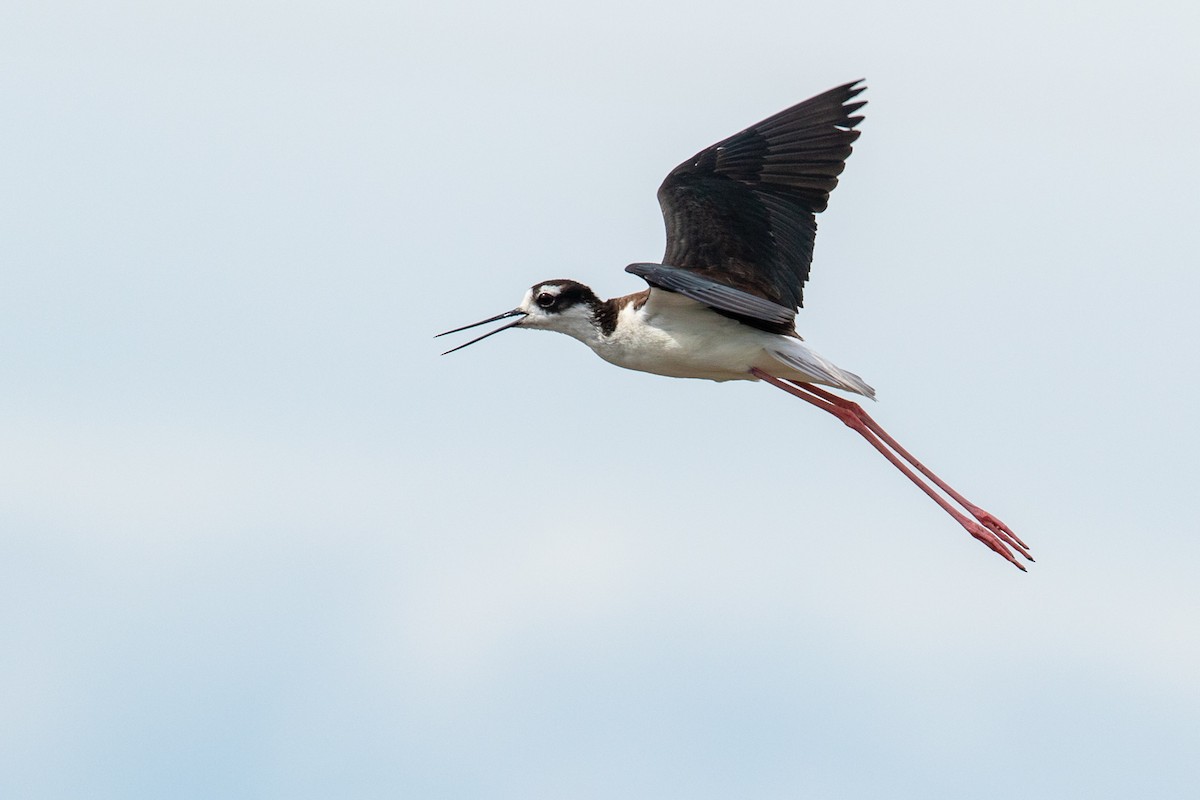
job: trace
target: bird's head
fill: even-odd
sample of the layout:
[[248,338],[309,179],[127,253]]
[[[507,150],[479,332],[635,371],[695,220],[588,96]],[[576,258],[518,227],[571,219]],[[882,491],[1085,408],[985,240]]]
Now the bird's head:
[[600,300],[589,287],[570,279],[556,279],[541,282],[531,287],[525,294],[520,304],[514,309],[478,322],[447,331],[437,335],[442,336],[504,319],[515,317],[514,321],[448,351],[443,355],[465,347],[506,329],[516,327],[557,331],[584,340],[596,333],[596,310],[600,305]]

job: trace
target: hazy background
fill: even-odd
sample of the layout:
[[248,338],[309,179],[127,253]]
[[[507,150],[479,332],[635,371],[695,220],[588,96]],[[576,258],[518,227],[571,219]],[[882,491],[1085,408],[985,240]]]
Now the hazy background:
[[[1200,11],[1195,3],[600,3],[5,3],[0,26],[0,796],[16,798],[1192,798],[1200,795],[1200,527],[1197,523],[1200,152]],[[824,353],[879,388],[876,416],[916,453],[1027,539],[1040,561],[1024,576],[975,542],[843,425],[764,385],[677,381],[614,369],[568,338],[514,331],[444,359],[431,334],[509,309],[535,280],[574,276],[608,297],[642,288],[623,265],[661,257],[663,231],[654,191],[671,167],[713,142],[814,93],[863,76],[870,86],[863,133],[821,227],[801,331]]]

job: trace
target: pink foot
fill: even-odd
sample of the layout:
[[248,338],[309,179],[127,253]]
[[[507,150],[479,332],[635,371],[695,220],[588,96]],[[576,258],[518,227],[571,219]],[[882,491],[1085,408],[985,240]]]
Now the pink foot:
[[969,503],[962,503],[965,509],[989,530],[1010,546],[1015,549],[1026,559],[1031,562],[1036,561],[1028,551],[1028,547],[1011,529],[995,516],[984,510]]
[[[1022,571],[1027,571],[1024,565],[1016,560],[1009,549],[1008,543],[979,523],[972,520],[965,519],[959,520],[964,528],[975,538],[983,543]],[[1027,560],[1034,561],[1025,551],[1018,549]]]

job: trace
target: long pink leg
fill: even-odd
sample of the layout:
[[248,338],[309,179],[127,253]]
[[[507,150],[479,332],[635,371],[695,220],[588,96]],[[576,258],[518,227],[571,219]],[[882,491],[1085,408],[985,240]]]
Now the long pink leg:
[[[810,393],[816,387],[800,382],[787,382],[753,367],[750,372],[757,377],[835,416],[857,432],[973,536],[1024,572],[1026,568],[1015,559],[1008,546],[1014,547],[1026,558],[1033,561],[1023,545],[999,532],[995,533],[975,520],[969,519],[913,472],[905,462],[887,447],[895,442],[874,423],[858,405],[820,390]],[[941,487],[945,485],[922,466],[917,466]],[[892,445],[907,459],[916,463],[899,445]]]
[[788,380],[792,384],[813,394],[829,402],[851,411],[867,425],[884,443],[912,465],[983,524],[1016,549],[1030,561],[1035,560],[1028,554],[1028,547],[1001,521],[993,515],[968,501],[959,493],[914,457],[879,425],[859,404],[828,392],[812,384]]

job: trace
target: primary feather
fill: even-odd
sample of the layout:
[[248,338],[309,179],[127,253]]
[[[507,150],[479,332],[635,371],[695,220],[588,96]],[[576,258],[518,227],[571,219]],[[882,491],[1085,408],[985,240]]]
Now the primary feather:
[[802,307],[803,287],[808,279],[816,230],[815,214],[825,209],[859,132],[854,129],[864,118],[855,114],[866,102],[852,100],[866,88],[858,81],[839,86],[774,115],[702,151],[673,169],[657,191],[667,230],[667,247],[662,261],[791,309]]

